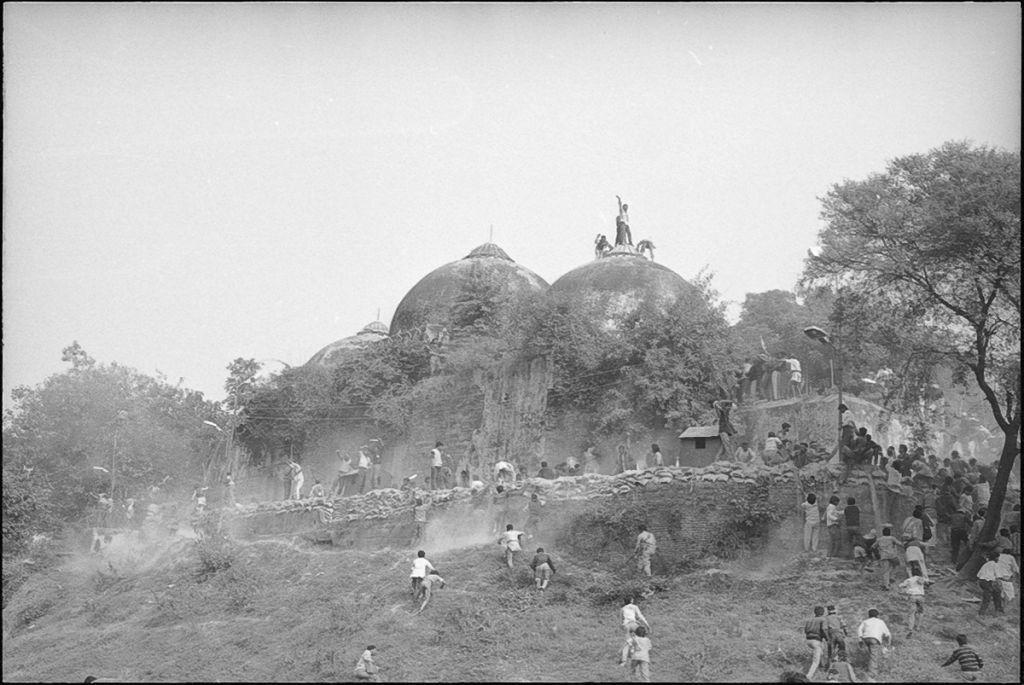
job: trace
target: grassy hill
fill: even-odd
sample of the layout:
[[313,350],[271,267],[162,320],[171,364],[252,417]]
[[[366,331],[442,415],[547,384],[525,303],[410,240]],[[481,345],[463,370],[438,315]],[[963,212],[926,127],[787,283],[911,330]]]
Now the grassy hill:
[[[353,680],[352,668],[365,644],[375,643],[382,677],[388,681],[617,681],[627,676],[616,664],[621,638],[617,612],[622,594],[645,586],[628,568],[566,556],[546,542],[560,569],[547,593],[534,592],[526,563],[510,572],[501,565],[500,548],[492,543],[445,551],[430,558],[450,584],[417,616],[407,590],[411,551],[343,552],[280,540],[219,544],[180,541],[158,545],[130,545],[103,558],[77,553],[58,566],[32,575],[8,601],[4,610],[3,681],[80,681],[88,674],[124,680],[171,681]],[[790,540],[771,541],[772,552],[730,561],[704,560],[684,574],[655,579],[640,606],[653,626],[652,679],[664,681],[773,681],[784,669],[806,670],[810,657],[799,629],[814,604],[835,603],[853,630],[872,605],[882,610],[897,643],[883,670],[882,679],[897,681],[960,681],[955,667],[937,667],[953,649],[952,636],[965,631],[982,654],[988,681],[1019,682],[1019,606],[1010,607],[1005,618],[980,618],[967,590],[942,580],[930,590],[925,631],[905,640],[905,605],[898,596],[883,592],[870,574],[861,580],[851,564],[793,554]],[[854,651],[854,666],[861,675],[864,657]]]

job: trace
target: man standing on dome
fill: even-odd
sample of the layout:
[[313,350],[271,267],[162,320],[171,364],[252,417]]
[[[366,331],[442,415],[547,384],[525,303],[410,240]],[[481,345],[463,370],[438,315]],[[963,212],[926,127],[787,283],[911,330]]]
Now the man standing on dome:
[[631,233],[630,231],[628,213],[628,204],[623,204],[621,197],[617,196],[619,211],[616,222],[616,245],[632,245]]

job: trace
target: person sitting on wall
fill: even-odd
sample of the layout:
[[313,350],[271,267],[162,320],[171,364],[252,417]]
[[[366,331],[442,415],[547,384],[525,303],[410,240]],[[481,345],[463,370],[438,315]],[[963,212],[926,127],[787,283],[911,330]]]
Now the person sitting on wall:
[[554,479],[555,475],[554,471],[549,467],[547,461],[541,461],[540,468],[537,474],[537,478],[548,479]]

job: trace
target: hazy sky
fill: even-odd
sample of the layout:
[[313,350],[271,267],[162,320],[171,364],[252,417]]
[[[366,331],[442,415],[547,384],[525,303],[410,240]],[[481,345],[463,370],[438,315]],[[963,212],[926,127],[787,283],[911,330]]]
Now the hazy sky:
[[654,241],[657,260],[689,279],[707,264],[724,299],[739,304],[747,292],[792,288],[820,227],[818,199],[833,183],[882,170],[887,160],[959,138],[1014,150],[1020,147],[1021,17],[1019,4],[428,4],[4,4],[3,385],[5,407],[13,386],[37,383],[62,368],[60,349],[77,339],[99,362],[117,361],[222,398],[226,363],[239,356],[301,364],[325,344],[354,333],[379,315],[387,324],[404,293],[434,267],[462,257],[494,233],[494,242],[550,282],[591,258],[595,233],[613,235],[617,193],[629,203],[633,238]]

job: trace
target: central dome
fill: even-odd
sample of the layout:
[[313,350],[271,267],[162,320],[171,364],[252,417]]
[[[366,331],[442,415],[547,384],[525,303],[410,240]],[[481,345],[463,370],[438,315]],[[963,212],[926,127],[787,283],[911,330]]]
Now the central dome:
[[639,254],[631,246],[617,246],[612,251],[563,275],[550,286],[549,293],[553,296],[565,298],[574,306],[602,319],[608,327],[613,327],[638,309],[642,303],[651,303],[663,310],[683,298],[701,298],[701,293],[697,288],[670,269]]
[[494,243],[485,243],[472,250],[466,257],[439,267],[422,278],[406,295],[397,307],[390,326],[390,335],[428,325],[451,326],[453,306],[473,288],[481,288],[506,296],[543,292],[549,285],[535,273],[512,260],[507,253]]

